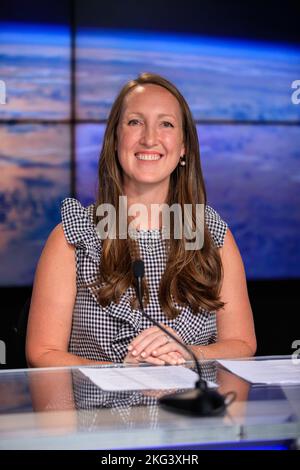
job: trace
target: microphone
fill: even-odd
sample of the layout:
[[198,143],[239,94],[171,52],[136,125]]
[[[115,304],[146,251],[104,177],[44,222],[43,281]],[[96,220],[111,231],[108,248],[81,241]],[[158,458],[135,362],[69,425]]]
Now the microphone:
[[[144,262],[140,259],[133,261],[132,267],[134,276],[136,280],[136,292],[142,314],[151,322],[176,342],[188,352],[195,363],[198,375],[198,379],[195,384],[195,388],[186,392],[170,394],[160,398],[158,401],[160,405],[169,410],[184,414],[203,416],[216,416],[224,414],[228,405],[235,399],[235,392],[229,392],[222,396],[218,391],[209,389],[207,383],[202,377],[201,367],[197,358],[193,351],[190,349],[174,335],[161,325],[144,311],[142,299],[142,279],[144,275]],[[231,400],[229,397],[231,394]]]

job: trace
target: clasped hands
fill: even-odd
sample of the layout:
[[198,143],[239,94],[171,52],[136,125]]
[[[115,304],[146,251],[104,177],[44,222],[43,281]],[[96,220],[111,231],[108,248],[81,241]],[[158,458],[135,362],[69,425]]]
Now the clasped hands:
[[[186,350],[157,327],[153,326],[145,330],[136,337],[128,346],[128,352],[124,360],[124,363],[137,363],[144,362],[156,365],[163,365],[167,364],[172,365],[178,365],[183,363],[190,358]],[[171,328],[162,324],[161,325],[175,336],[181,341],[182,341],[178,334]]]

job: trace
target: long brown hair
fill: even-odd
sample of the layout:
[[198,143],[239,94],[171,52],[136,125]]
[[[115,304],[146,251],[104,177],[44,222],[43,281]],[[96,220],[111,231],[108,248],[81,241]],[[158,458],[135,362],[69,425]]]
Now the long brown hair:
[[[185,204],[190,204],[193,209],[193,227],[195,223],[195,210],[196,204],[206,204],[206,192],[200,162],[199,145],[197,132],[189,106],[177,88],[170,82],[157,74],[143,73],[134,80],[129,81],[120,91],[110,111],[99,161],[99,168],[98,191],[95,210],[100,204],[111,203],[116,210],[118,222],[119,196],[123,196],[122,181],[122,170],[115,151],[116,146],[117,128],[122,110],[124,99],[131,90],[140,85],[152,84],[160,86],[168,90],[178,100],[181,110],[184,141],[186,157],[186,163],[184,167],[177,166],[170,176],[169,192],[166,203],[170,206],[174,203],[180,204],[183,210]],[[199,250],[186,250],[184,237],[178,239],[172,238],[173,228],[172,224],[171,229],[171,239],[166,242],[167,256],[167,262],[165,271],[160,281],[159,300],[162,309],[168,318],[175,318],[180,311],[174,306],[174,301],[183,306],[188,304],[196,315],[200,308],[210,311],[218,310],[224,306],[219,297],[222,278],[222,265],[219,253],[205,225],[203,248]],[[129,237],[122,239],[117,237],[116,239],[107,238],[102,241],[102,249],[101,266],[98,279],[92,286],[96,288],[98,301],[103,306],[107,306],[111,301],[118,303],[122,294],[130,287],[134,287],[134,280],[131,267],[133,259],[139,258],[139,250],[138,243]],[[150,300],[146,280],[144,280],[144,298],[146,303]],[[137,300],[132,297],[132,307],[137,308]],[[94,213],[94,220],[96,224],[99,219]]]

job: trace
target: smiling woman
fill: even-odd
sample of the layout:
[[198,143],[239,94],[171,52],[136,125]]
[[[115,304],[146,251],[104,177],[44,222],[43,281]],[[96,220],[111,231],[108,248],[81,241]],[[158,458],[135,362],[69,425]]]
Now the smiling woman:
[[[131,267],[134,260],[141,258],[145,262],[144,303],[148,313],[193,350],[198,358],[235,357],[254,355],[256,344],[251,308],[248,297],[243,264],[237,247],[228,226],[214,210],[206,204],[206,194],[200,162],[199,145],[194,121],[185,99],[173,84],[159,75],[145,73],[125,84],[114,102],[109,116],[99,163],[98,194],[96,202],[85,209],[76,199],[65,199],[62,204],[62,223],[55,228],[48,239],[37,268],[29,320],[27,343],[27,356],[30,366],[42,366],[112,362],[146,362],[154,364],[179,364],[190,358],[186,350],[174,341],[169,341],[164,333],[141,314],[135,294],[135,281]],[[162,215],[154,221],[148,209],[146,217],[140,217],[137,229],[138,237],[134,239],[127,235],[101,240],[96,228],[103,215],[99,216],[97,208],[106,204],[114,207],[116,214],[116,234],[121,234],[120,228],[129,220],[130,208],[139,203],[151,209],[154,204],[171,207],[176,204],[183,208],[188,204],[191,208],[189,227],[194,230],[198,223],[197,205],[204,205],[204,241],[202,246],[193,250],[186,249],[186,232],[180,239],[173,236],[176,225],[182,223],[181,217],[172,219],[170,239],[163,238]],[[125,195],[128,201],[128,214],[121,211],[120,202]]]
[[[116,148],[120,164],[123,171],[123,185],[125,193],[130,197],[134,198],[137,191],[146,195],[147,202],[152,203],[165,201],[167,197],[169,184],[170,176],[178,164],[180,156],[185,153],[183,138],[182,119],[180,107],[178,101],[168,90],[157,85],[147,84],[137,86],[125,97],[120,120],[118,126]],[[150,184],[154,194],[149,196]]]

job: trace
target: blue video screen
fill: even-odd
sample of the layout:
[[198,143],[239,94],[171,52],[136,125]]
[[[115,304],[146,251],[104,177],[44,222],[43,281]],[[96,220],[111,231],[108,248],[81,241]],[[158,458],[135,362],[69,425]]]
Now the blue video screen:
[[0,106],[0,119],[31,119],[54,120],[69,120],[71,107],[70,98],[70,32],[68,27],[60,26],[44,26],[21,24],[0,23],[0,79],[6,83],[7,100],[4,106]]
[[44,244],[51,231],[60,221],[60,201],[70,193],[70,134],[68,125],[22,124],[10,125],[0,124],[0,230],[0,285],[5,286],[15,285],[22,286],[30,285],[33,280],[36,265]]
[[[176,84],[190,105],[198,129],[202,165],[208,194],[208,201],[229,224],[242,254],[248,279],[283,279],[300,277],[300,252],[298,248],[300,227],[300,106],[292,102],[292,82],[300,77],[300,47],[292,44],[212,37],[183,33],[77,27],[75,42],[75,74],[71,70],[71,45],[70,28],[66,26],[0,23],[0,79],[6,83],[6,105],[0,105],[0,259],[0,285],[27,285],[32,283],[37,261],[48,235],[60,219],[60,203],[63,198],[73,195],[86,205],[95,200],[97,188],[97,167],[108,113],[116,95],[125,82],[144,71],[159,73]],[[72,177],[74,185],[75,192],[71,192]]]
[[277,44],[229,39],[211,38],[185,34],[162,33],[80,28],[77,35],[77,117],[84,119],[106,119],[116,93],[126,81],[135,77],[142,71],[150,71],[164,76],[174,82],[188,101],[195,120],[224,121],[294,121],[300,123],[300,106],[293,105],[291,101],[292,90],[291,85],[300,72],[300,48]]
[[[297,126],[233,125],[209,125],[197,126],[200,144],[201,160],[208,196],[208,203],[217,210],[229,226],[235,237],[243,258],[248,279],[300,277],[300,252],[297,247],[299,241],[300,219],[299,201],[300,187],[300,133]],[[82,204],[87,205],[95,200],[97,188],[97,170],[102,138],[105,130],[104,125],[90,124],[82,124],[77,127],[77,195]]]

